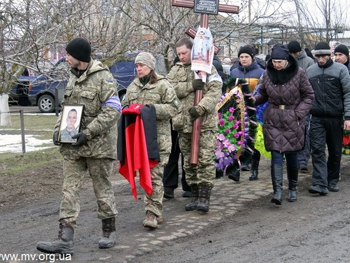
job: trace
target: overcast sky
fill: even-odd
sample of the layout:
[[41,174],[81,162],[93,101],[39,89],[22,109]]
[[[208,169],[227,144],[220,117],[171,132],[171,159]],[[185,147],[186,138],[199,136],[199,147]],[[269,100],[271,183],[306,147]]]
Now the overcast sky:
[[[295,5],[293,0],[250,0],[251,6],[251,19],[253,20],[254,16],[260,16],[266,14],[270,14],[277,9],[280,13],[295,11]],[[326,25],[324,25],[323,16],[317,5],[321,6],[321,4],[326,0],[299,0],[302,4],[307,6],[307,10],[310,16],[314,17],[319,22],[318,26],[322,27]],[[350,0],[330,0],[334,5],[335,11],[343,14],[343,18],[341,23],[344,23],[347,28],[350,28],[350,17],[344,14],[349,14],[350,10]],[[248,6],[249,0],[220,0],[220,3],[223,3],[236,5],[241,8],[243,3],[244,6]],[[244,11],[240,9],[241,15],[240,13],[241,18],[246,17],[248,18],[248,7]],[[332,16],[339,17],[339,14],[334,14],[334,11],[331,15],[331,22],[332,20]],[[267,4],[271,7],[265,12]],[[264,21],[260,21],[257,23],[261,23]]]

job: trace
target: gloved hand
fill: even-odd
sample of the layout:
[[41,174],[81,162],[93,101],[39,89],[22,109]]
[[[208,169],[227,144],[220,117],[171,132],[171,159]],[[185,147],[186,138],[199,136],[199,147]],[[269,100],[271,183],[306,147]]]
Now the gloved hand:
[[72,146],[80,146],[86,144],[88,140],[87,137],[84,133],[80,132],[79,133],[71,137],[74,139],[77,139],[77,142],[72,144]]
[[191,107],[188,111],[190,115],[192,123],[194,121],[199,117],[200,117],[200,115],[196,108],[197,107]]
[[53,141],[54,145],[60,146],[61,144],[59,141],[59,132],[57,131],[55,131],[53,135]]
[[198,90],[203,90],[204,88],[205,83],[200,79],[195,79],[193,80],[192,81],[192,86],[195,91]]

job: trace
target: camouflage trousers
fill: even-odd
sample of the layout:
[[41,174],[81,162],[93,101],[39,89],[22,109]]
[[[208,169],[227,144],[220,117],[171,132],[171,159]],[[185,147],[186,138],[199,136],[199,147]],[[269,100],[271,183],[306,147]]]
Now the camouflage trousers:
[[216,174],[216,170],[214,162],[214,156],[216,144],[216,133],[213,131],[201,131],[200,138],[199,146],[199,150],[198,165],[190,164],[190,159],[192,139],[192,134],[179,132],[179,144],[181,152],[184,158],[184,169],[186,176],[186,181],[189,185],[198,184],[202,183],[211,185],[213,187]]
[[169,154],[160,154],[160,163],[159,163],[154,167],[151,170],[152,188],[153,190],[151,195],[146,194],[144,198],[144,201],[146,205],[145,210],[146,211],[150,211],[157,215],[157,216],[161,216],[162,215],[163,205],[163,194],[164,196],[163,179],[164,167],[165,167],[167,163],[169,158]]
[[112,185],[108,178],[112,174],[113,170],[114,160],[106,158],[89,158],[81,157],[77,159],[69,159],[64,156],[63,167],[64,181],[62,189],[63,196],[61,201],[59,217],[60,219],[64,219],[75,226],[80,210],[80,201],[79,196],[83,180],[87,172],[88,172],[92,180],[94,192],[97,199],[98,209],[98,219],[104,219],[114,217],[118,213],[116,208],[114,192],[112,190]]

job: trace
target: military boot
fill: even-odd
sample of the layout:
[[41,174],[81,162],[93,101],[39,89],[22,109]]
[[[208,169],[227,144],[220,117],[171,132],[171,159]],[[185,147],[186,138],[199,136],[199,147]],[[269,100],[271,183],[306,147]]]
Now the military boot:
[[249,178],[249,182],[250,181],[258,180],[258,173],[259,161],[261,160],[258,160],[252,159],[251,168],[251,174]]
[[189,187],[191,187],[191,191],[193,195],[193,196],[190,203],[187,203],[185,206],[185,210],[188,211],[192,211],[197,209],[198,202],[199,190],[198,185],[196,184],[194,184]]
[[199,184],[199,198],[197,206],[197,211],[208,212],[209,210],[210,200],[211,190],[212,186],[208,184]]
[[282,203],[282,197],[283,177],[283,164],[272,164],[271,167],[271,176],[274,192],[273,199],[272,197],[271,203],[275,203],[277,205],[281,205]]
[[115,217],[111,217],[113,218],[102,219],[102,237],[99,241],[99,248],[101,249],[110,248],[114,246],[115,244],[116,236],[115,221]]
[[287,166],[287,175],[289,184],[288,191],[288,196],[287,200],[290,202],[294,202],[297,201],[297,190],[298,174],[298,170],[299,172],[298,166]]
[[163,219],[162,216],[158,216],[154,213],[148,210],[146,212],[146,218],[143,222],[143,226],[150,229],[156,229],[158,226],[158,224],[162,223]]
[[41,241],[37,243],[37,250],[38,250],[45,253],[54,254],[73,254],[73,242],[74,230],[73,226],[63,219],[61,219],[59,224],[60,229],[59,232],[58,236],[58,240],[51,242],[45,242]]

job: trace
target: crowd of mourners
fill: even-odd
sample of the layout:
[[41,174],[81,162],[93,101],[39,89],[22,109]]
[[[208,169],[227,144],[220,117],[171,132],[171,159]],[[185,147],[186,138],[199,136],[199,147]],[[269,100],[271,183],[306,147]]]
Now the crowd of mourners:
[[[271,160],[272,204],[281,205],[283,200],[283,174],[286,167],[288,186],[287,201],[293,202],[297,201],[298,172],[308,172],[310,156],[312,163],[312,184],[307,191],[312,194],[323,195],[340,191],[338,184],[340,178],[342,150],[348,145],[343,145],[343,138],[350,129],[350,74],[349,51],[346,45],[338,45],[332,52],[328,42],[318,42],[309,55],[296,40],[287,45],[275,44],[263,62],[257,58],[255,50],[251,45],[242,46],[238,52],[238,59],[233,63],[228,57],[222,61],[215,55],[211,72],[195,71],[191,70],[191,54],[194,41],[185,37],[177,41],[175,46],[176,58],[168,74],[164,76],[156,72],[156,58],[150,52],[140,52],[135,59],[136,77],[129,86],[122,102],[118,96],[116,82],[108,68],[99,61],[91,58],[91,45],[85,38],[75,38],[66,45],[66,60],[71,68],[69,81],[65,90],[62,106],[83,105],[79,129],[66,140],[59,127],[67,121],[60,114],[54,127],[53,140],[55,145],[59,145],[63,160],[63,194],[59,211],[59,233],[57,241],[38,242],[37,249],[46,253],[73,254],[74,232],[80,210],[80,192],[84,176],[88,173],[91,178],[97,202],[97,215],[102,223],[102,235],[98,243],[100,249],[110,248],[115,246],[117,209],[110,179],[114,172],[114,164],[118,161],[119,171],[131,184],[133,193],[136,198],[135,178],[137,170],[140,177],[140,184],[145,191],[145,218],[142,223],[147,229],[157,229],[163,220],[163,198],[173,199],[179,180],[179,157],[181,161],[183,197],[190,198],[183,210],[207,213],[210,209],[210,199],[216,178],[225,175],[236,181],[240,181],[240,171],[250,171],[249,181],[258,181],[258,172],[261,155],[268,153]],[[249,116],[256,121],[247,123],[261,127],[260,145],[257,138],[253,138],[245,145],[228,143],[233,141],[229,132],[220,135],[218,126],[225,124],[219,117],[229,111],[233,116],[235,104],[240,94],[235,88],[241,84],[248,88],[242,91],[246,101],[257,113]],[[196,162],[192,162],[193,125],[199,121],[199,142]],[[232,162],[224,165],[219,173],[213,156],[227,156],[228,151],[234,152]],[[217,104],[228,94],[233,95],[226,108],[218,114]],[[218,140],[230,146],[225,151],[217,151]],[[233,151],[242,146],[238,154]],[[233,121],[231,114],[228,121]]]

